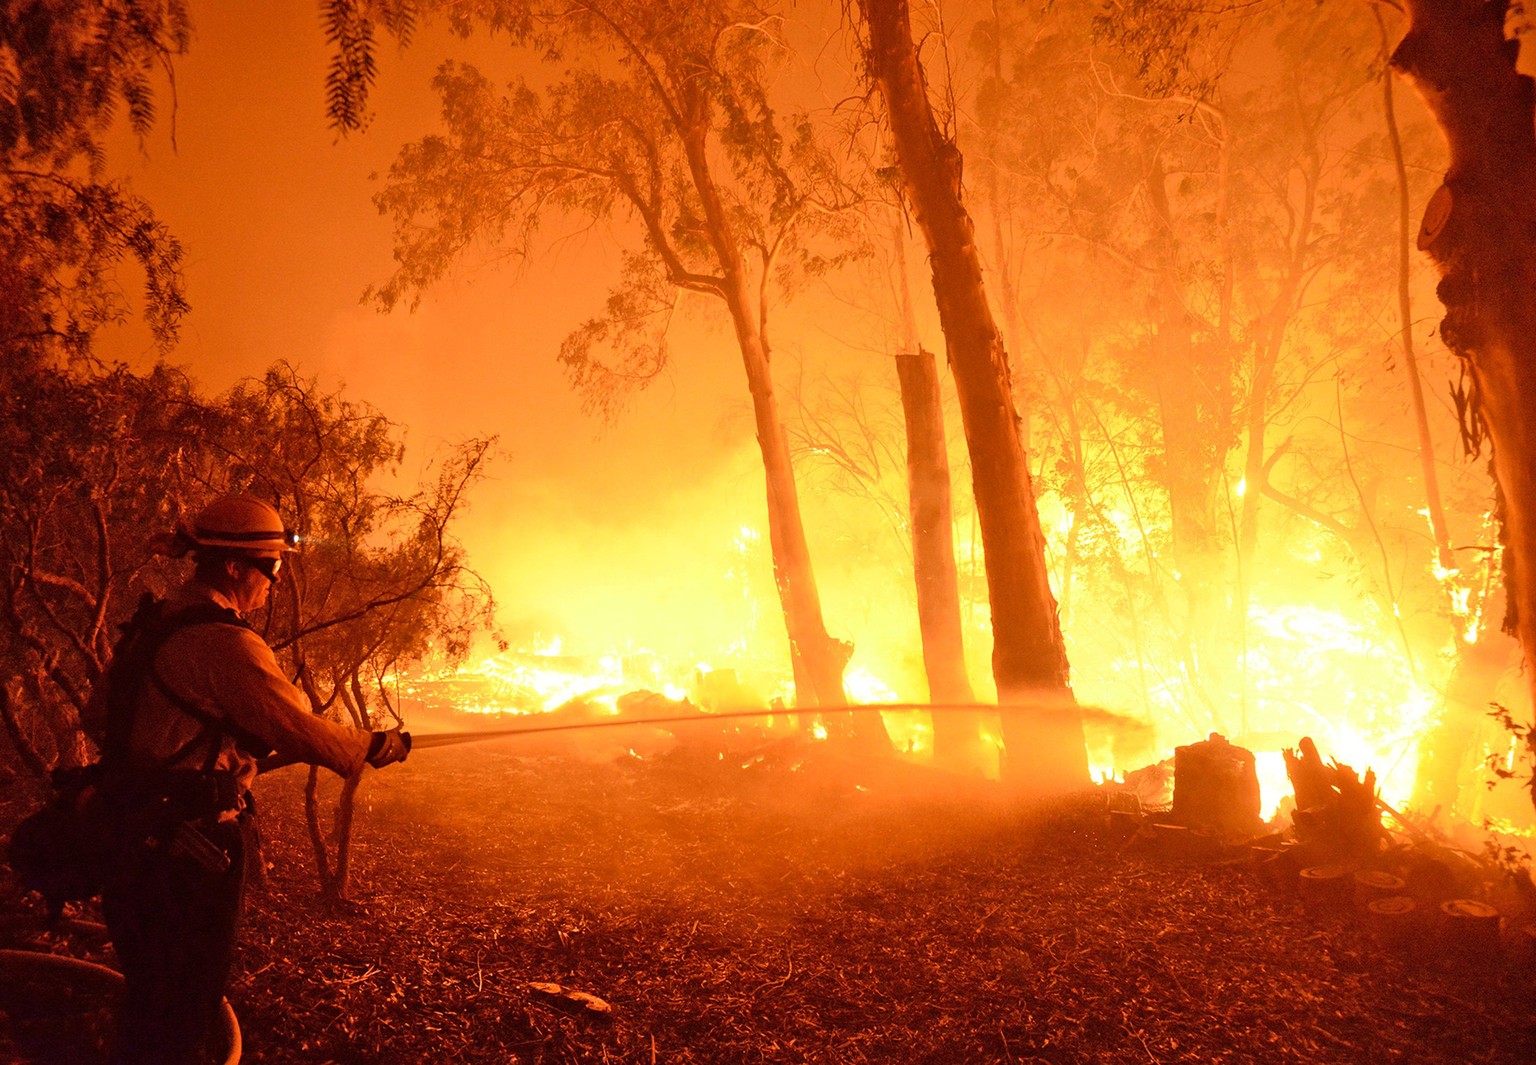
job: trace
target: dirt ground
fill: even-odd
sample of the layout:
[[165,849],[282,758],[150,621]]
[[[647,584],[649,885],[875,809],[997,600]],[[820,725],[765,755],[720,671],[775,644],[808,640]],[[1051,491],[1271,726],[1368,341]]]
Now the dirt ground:
[[[370,775],[362,787],[349,912],[319,911],[302,816],[303,769],[282,769],[259,783],[269,876],[250,911],[238,973],[228,992],[244,1033],[244,1061],[278,1065],[554,1062],[960,1063],[965,1062],[1528,1062],[1536,1060],[1536,969],[1526,957],[1451,958],[1432,937],[1405,951],[1378,945],[1352,910],[1323,910],[1258,874],[1246,853],[1173,854],[1111,824],[1094,798],[1049,810],[1014,805],[992,790],[903,765],[855,766],[791,748],[752,760],[686,753],[599,763],[528,753],[509,741],[419,751],[403,766]],[[12,973],[0,981],[0,1060],[90,1065],[110,1032],[109,993],[87,982]],[[5,945],[111,959],[89,933],[37,934],[36,911],[8,885],[0,889]],[[603,1013],[535,984],[594,995],[610,1008]],[[0,803],[13,819],[23,790],[13,778]]]

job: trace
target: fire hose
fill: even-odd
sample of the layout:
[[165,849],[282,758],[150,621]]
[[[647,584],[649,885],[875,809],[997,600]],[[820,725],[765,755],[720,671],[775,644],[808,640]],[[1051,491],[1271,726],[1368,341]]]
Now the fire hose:
[[[785,709],[756,707],[640,718],[615,717],[606,719],[470,731],[414,735],[411,748],[422,749],[486,741],[517,736],[610,728],[709,723],[716,721],[796,714],[836,715],[845,713],[943,711],[995,712],[1010,709],[1070,712],[1080,717],[1097,719],[1123,727],[1145,728],[1147,723],[1112,711],[1086,706],[1048,707],[1035,704],[1002,707],[984,703],[960,703],[940,704],[902,702],[799,709]],[[38,969],[52,969],[93,976],[121,985],[122,974],[106,966],[70,957],[28,950],[0,949],[0,961]],[[242,1054],[242,1037],[237,1017],[226,998],[221,1005],[221,1020],[229,1049],[222,1065],[238,1065]]]
[[729,708],[719,711],[640,718],[616,717],[594,720],[457,732],[418,734],[412,736],[412,750],[471,743],[516,736],[608,728],[685,724],[707,725],[713,721],[790,715],[815,715],[832,716],[855,712],[1008,711],[1041,711],[1074,715],[1084,720],[1093,720],[1116,727],[1139,730],[1151,727],[1145,721],[1102,708],[1083,705],[1052,706],[1047,704],[933,703],[894,702],[890,703],[866,703],[839,707],[789,708]]
[[[0,949],[0,963],[10,968],[28,968],[38,971],[50,970],[98,978],[119,987],[124,980],[120,972],[107,966],[67,956],[22,949]],[[221,1001],[220,1020],[227,1049],[221,1065],[239,1065],[243,1050],[243,1042],[238,1020],[228,1000]],[[104,927],[86,922],[71,922],[104,934]]]

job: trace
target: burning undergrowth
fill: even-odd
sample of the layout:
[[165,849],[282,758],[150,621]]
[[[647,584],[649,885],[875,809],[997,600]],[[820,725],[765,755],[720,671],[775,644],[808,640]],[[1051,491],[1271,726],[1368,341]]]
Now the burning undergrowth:
[[[419,751],[398,772],[370,775],[362,795],[354,902],[348,913],[317,912],[300,810],[303,770],[285,769],[260,782],[270,874],[250,917],[240,975],[231,988],[253,1062],[672,1062],[1527,1061],[1536,1051],[1530,964],[1458,965],[1385,949],[1352,914],[1324,911],[1268,882],[1244,852],[1174,853],[1108,824],[1103,794],[1049,809],[1019,807],[986,783],[958,780],[891,759],[869,764],[837,759],[825,746],[777,743],[743,759],[689,744],[643,760],[628,755],[603,764],[526,751],[521,739]],[[595,995],[611,1013],[538,985]]]

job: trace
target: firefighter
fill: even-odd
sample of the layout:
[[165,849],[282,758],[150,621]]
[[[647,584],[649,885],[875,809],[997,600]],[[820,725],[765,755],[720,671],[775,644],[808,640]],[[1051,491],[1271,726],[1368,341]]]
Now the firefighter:
[[332,723],[312,713],[303,694],[283,673],[270,647],[242,618],[265,604],[297,539],[270,504],[251,495],[235,494],[217,499],[164,545],[170,555],[192,554],[195,572],[167,602],[145,599],[119,642],[86,723],[103,745],[101,792],[120,822],[124,852],[102,894],[105,918],[125,979],[114,1061],[118,1065],[179,1065],[200,1060],[205,1038],[217,1017],[233,955],[248,873],[259,862],[254,805],[249,790],[263,756],[323,766],[343,776],[405,760],[411,736],[397,729],[368,732]]

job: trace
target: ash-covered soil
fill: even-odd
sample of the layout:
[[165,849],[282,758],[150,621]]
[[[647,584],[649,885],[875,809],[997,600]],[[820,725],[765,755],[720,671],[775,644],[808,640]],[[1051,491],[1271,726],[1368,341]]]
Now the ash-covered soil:
[[[1126,839],[1091,799],[1047,810],[1012,804],[993,790],[898,764],[865,767],[782,746],[755,762],[684,753],[595,765],[560,757],[532,758],[511,741],[419,751],[405,765],[369,775],[361,790],[348,912],[319,909],[302,815],[304,769],[290,767],[262,780],[258,793],[270,873],[249,914],[238,973],[229,992],[244,1032],[246,1061],[277,1065],[554,1062],[960,1063],[965,1062],[1528,1062],[1536,1060],[1536,976],[1528,960],[1446,958],[1432,938],[1405,952],[1378,946],[1351,911],[1321,912],[1257,875],[1245,855],[1181,857]],[[0,981],[0,1059],[88,1065],[109,1028],[101,990],[12,975]],[[27,927],[33,913],[11,888],[2,894],[5,943],[111,959],[87,934],[41,937]],[[596,996],[612,1008],[608,1016],[529,986],[541,982]]]

